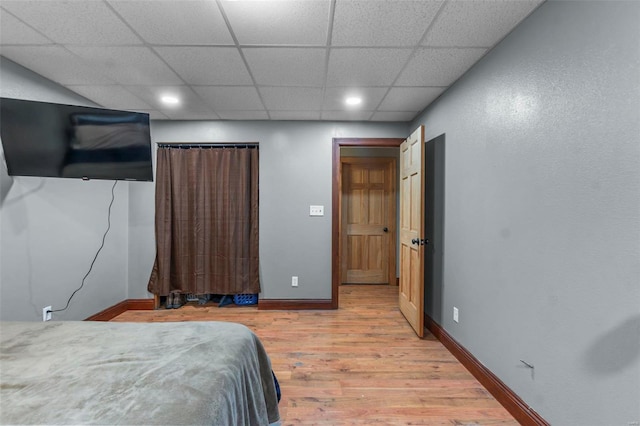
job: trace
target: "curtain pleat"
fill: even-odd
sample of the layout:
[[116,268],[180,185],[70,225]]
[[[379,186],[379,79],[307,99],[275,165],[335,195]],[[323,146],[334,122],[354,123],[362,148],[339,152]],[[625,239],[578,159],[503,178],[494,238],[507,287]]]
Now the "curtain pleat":
[[255,294],[260,292],[258,253],[258,149],[245,147],[235,148],[180,149],[159,147],[157,153],[156,202],[156,237],[157,253],[148,287],[151,293],[164,296],[173,291],[198,294]]

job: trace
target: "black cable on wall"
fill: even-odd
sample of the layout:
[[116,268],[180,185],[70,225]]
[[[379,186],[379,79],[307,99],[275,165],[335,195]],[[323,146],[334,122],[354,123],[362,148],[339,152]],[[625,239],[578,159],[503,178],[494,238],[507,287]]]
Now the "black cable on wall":
[[111,226],[111,211],[115,198],[115,194],[114,190],[118,182],[116,179],[111,189],[111,199],[110,203],[108,207],[107,218],[108,225],[103,235],[101,244],[99,248],[96,252],[94,257],[87,272],[84,276],[82,280],[81,285],[72,293],[67,302],[64,308],[54,310],[46,311],[50,313],[61,312],[67,310],[69,306],[71,301],[75,294],[83,288],[86,279],[90,274],[97,259],[105,244],[106,237],[110,230]]

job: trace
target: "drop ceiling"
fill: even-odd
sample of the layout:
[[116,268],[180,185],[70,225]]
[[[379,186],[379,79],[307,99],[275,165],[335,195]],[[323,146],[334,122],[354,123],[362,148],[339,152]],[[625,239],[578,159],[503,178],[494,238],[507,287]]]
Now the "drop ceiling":
[[[284,120],[410,121],[442,93],[541,4],[543,0],[448,0],[444,1],[372,0],[73,0],[16,1],[0,0],[0,55],[33,71],[106,108],[148,112],[153,119],[190,120]],[[180,97],[180,105],[166,106],[159,100],[164,93]],[[354,108],[346,106],[343,99],[352,95],[360,96],[363,102]]]

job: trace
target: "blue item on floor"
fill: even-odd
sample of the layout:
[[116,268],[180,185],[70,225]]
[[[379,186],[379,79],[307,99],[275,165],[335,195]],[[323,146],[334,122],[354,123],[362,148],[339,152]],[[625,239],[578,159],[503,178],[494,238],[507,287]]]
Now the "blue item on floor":
[[234,302],[237,305],[252,305],[257,304],[258,300],[258,294],[238,294],[233,296]]

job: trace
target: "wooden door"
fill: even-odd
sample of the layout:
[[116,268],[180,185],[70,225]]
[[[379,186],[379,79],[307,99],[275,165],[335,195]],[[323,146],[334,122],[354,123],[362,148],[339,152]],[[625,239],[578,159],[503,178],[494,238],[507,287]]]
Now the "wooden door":
[[400,163],[400,273],[399,306],[401,311],[420,338],[424,336],[424,252],[423,245],[427,242],[423,238],[424,214],[424,185],[423,181],[424,167],[424,127],[422,125],[401,144]]
[[343,157],[341,161],[342,169],[342,232],[341,283],[346,284],[395,284],[396,270],[395,262],[396,198],[395,184],[396,174],[396,160],[392,158],[367,158]]

